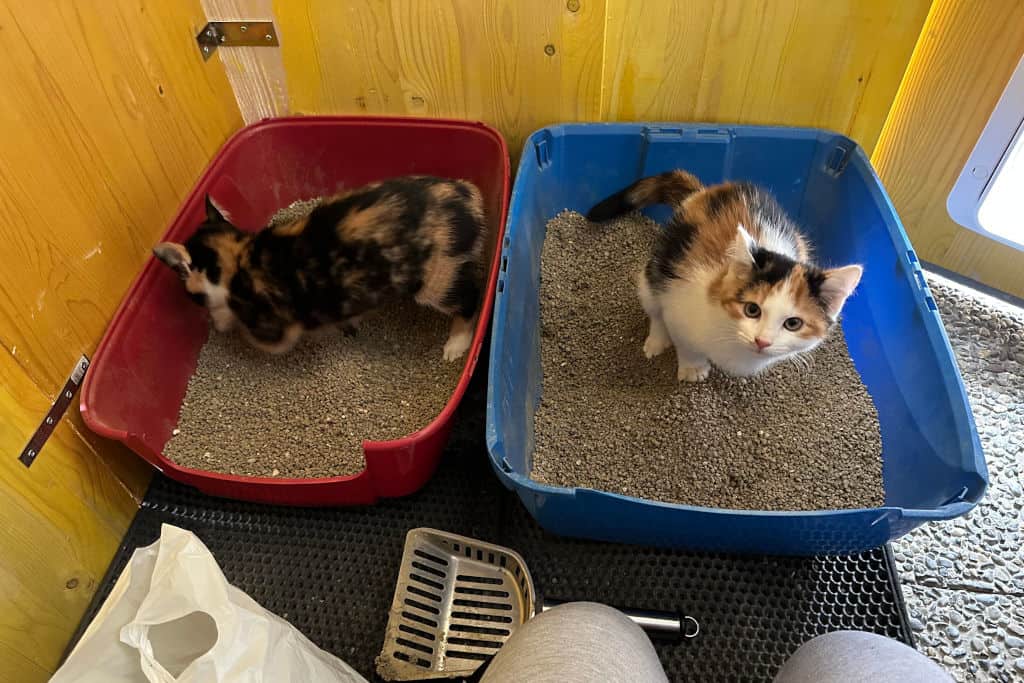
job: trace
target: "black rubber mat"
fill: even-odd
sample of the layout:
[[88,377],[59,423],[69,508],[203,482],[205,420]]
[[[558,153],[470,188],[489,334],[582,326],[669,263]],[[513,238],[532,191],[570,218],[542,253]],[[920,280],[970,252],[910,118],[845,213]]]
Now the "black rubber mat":
[[82,625],[88,624],[135,548],[155,542],[162,522],[192,530],[208,545],[230,581],[272,611],[286,618],[318,645],[348,662],[365,676],[373,680],[373,662],[380,649],[407,529],[428,526],[512,547],[524,557],[541,596],[564,599],[587,599],[626,607],[678,610],[699,620],[701,635],[690,641],[656,644],[670,681],[770,680],[783,661],[803,642],[816,635],[843,628],[872,631],[913,644],[889,550],[883,547],[857,556],[804,558],[746,557],[691,553],[557,538],[539,529],[513,494],[504,489],[490,471],[483,444],[482,396],[478,385],[470,393],[440,470],[424,490],[410,497],[359,509],[305,509],[263,506],[211,498],[159,476],[155,479]]

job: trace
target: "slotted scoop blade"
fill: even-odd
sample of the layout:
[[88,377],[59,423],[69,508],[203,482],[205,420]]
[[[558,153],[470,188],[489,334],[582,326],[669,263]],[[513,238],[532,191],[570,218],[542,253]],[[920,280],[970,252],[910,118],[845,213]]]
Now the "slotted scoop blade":
[[510,549],[429,528],[416,528],[407,533],[399,576],[387,626],[383,648],[376,661],[378,675],[389,681],[437,679],[469,676],[496,653],[516,628],[534,616],[535,593],[532,579],[521,556]]

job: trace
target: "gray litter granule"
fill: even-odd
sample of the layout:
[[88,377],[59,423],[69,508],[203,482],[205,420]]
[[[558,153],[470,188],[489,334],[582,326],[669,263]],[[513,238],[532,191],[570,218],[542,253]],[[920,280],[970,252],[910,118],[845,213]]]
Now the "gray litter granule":
[[753,379],[728,378],[716,370],[704,384],[678,383],[675,356],[670,350],[650,361],[641,352],[647,322],[636,295],[634,278],[645,262],[657,224],[635,213],[604,225],[593,225],[577,213],[563,212],[548,223],[542,257],[540,302],[543,381],[542,403],[535,417],[534,480],[555,485],[587,487],[667,502],[735,509],[806,510],[869,507],[883,504],[881,445],[876,409],[852,363],[840,329],[809,357],[809,368],[786,362]]
[[280,209],[271,217],[269,225],[274,226],[287,224],[302,218],[307,215],[322,202],[322,198],[315,198],[306,200],[296,200],[287,206]]
[[[301,478],[320,478],[355,474],[365,469],[362,441],[398,439],[424,427],[440,413],[458,382],[464,363],[443,361],[442,351],[449,324],[447,317],[413,303],[385,307],[365,319],[356,337],[346,337],[332,328],[305,335],[293,352],[276,357],[254,349],[237,335],[212,332],[200,355],[180,410],[179,423],[163,454],[182,466],[208,471],[253,476]],[[288,206],[274,217],[291,212],[283,222],[304,216],[319,200]]]

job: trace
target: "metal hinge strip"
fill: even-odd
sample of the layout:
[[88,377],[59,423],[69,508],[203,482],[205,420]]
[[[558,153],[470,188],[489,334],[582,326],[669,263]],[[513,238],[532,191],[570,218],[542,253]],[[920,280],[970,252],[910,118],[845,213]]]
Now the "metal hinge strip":
[[69,406],[88,369],[90,361],[84,354],[79,360],[60,393],[54,401],[46,415],[20,454],[19,459],[26,467],[30,467],[38,456],[40,451],[54,430]]

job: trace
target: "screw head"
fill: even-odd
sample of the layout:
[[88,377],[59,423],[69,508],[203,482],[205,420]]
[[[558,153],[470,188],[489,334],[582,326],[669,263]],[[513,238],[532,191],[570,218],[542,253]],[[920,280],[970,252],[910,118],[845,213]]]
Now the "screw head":
[[219,42],[222,43],[226,42],[226,36],[221,35],[219,38]]
[[238,29],[242,32],[246,32],[248,28],[247,25],[241,25]]
[[52,416],[47,416],[45,419],[45,423],[48,425],[52,425],[54,422],[54,420]]
[[556,52],[554,44],[547,44],[544,48],[545,54],[549,56],[553,56]]
[[580,8],[580,4],[579,0],[568,0],[566,7],[571,12],[577,12]]
[[266,34],[265,36],[265,40],[267,41],[271,41],[273,40],[273,36],[270,34]]
[[35,457],[36,455],[36,451],[32,449],[29,449],[27,452],[28,457]]
[[210,49],[209,46],[204,45],[201,50],[205,53],[209,53]]
[[73,394],[71,390],[67,390],[65,393],[65,397],[69,399],[73,398]]

